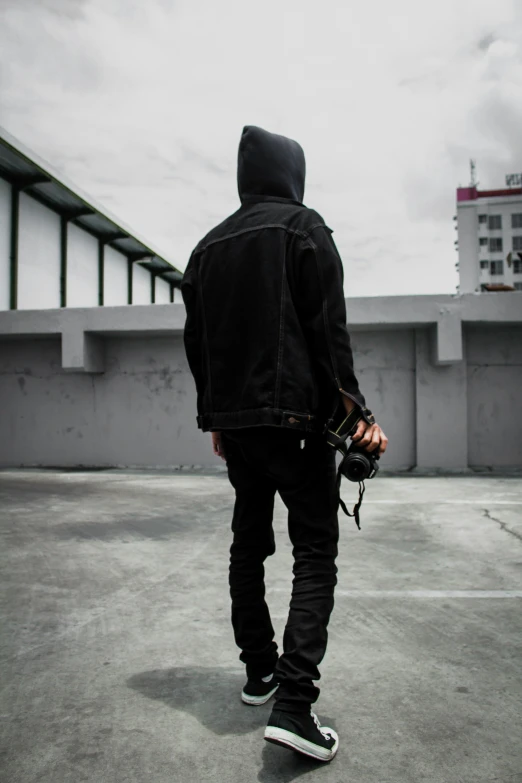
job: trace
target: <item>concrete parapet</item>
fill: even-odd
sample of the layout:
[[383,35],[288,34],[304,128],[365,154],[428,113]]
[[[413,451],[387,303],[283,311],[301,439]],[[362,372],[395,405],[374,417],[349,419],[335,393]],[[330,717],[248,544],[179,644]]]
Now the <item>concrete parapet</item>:
[[[174,469],[182,465],[200,465],[204,468],[225,464],[211,452],[210,436],[197,429],[195,388],[183,348],[184,304],[171,304],[6,312],[0,314],[0,466],[48,466],[149,467]],[[426,470],[509,469],[522,467],[522,410],[519,397],[522,386],[522,295],[504,292],[459,296],[380,297],[346,300],[348,328],[352,338],[356,374],[368,404],[390,440],[381,468],[388,470]]]

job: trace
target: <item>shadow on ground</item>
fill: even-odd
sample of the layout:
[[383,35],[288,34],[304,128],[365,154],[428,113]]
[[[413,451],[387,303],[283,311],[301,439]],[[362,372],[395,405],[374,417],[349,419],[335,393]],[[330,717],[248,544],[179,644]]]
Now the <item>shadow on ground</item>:
[[148,698],[161,701],[171,708],[189,713],[208,729],[218,735],[243,735],[257,730],[265,725],[271,709],[271,702],[259,708],[250,708],[241,702],[240,695],[246,679],[239,673],[232,672],[222,668],[211,668],[194,666],[152,670],[139,673],[127,679],[127,685]]
[[191,714],[206,728],[218,735],[235,735],[239,737],[257,731],[263,744],[262,757],[263,766],[258,775],[260,783],[289,783],[300,776],[325,765],[287,749],[263,742],[263,731],[272,708],[273,700],[259,707],[246,706],[241,702],[240,694],[245,682],[244,675],[221,668],[198,667],[194,666],[151,670],[135,674],[127,680],[128,687],[153,700],[159,700],[171,708]]
[[[258,775],[258,780],[261,783],[289,783],[301,776],[329,765],[324,762],[320,762],[288,749],[264,742],[265,747],[263,748],[262,757],[263,766]],[[335,758],[332,763],[336,763]]]

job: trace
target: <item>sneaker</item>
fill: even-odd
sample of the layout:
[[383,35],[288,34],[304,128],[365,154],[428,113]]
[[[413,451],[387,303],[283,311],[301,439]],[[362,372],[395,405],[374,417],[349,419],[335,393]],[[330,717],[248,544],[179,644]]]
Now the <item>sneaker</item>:
[[248,705],[257,706],[264,704],[268,701],[277,690],[279,684],[272,673],[266,677],[257,679],[249,678],[242,692],[241,697],[242,701]]
[[338,735],[332,728],[322,727],[317,717],[311,709],[309,713],[294,714],[273,709],[265,730],[264,739],[270,742],[287,747],[315,759],[322,761],[331,761],[337,752],[339,743]]

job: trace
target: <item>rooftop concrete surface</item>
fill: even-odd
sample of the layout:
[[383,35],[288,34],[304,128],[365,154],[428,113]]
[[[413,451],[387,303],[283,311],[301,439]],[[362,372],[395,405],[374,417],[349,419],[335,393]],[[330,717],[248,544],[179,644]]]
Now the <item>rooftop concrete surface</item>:
[[[272,704],[248,708],[239,701],[245,672],[232,636],[228,589],[228,563],[234,495],[225,473],[104,470],[100,471],[14,470],[0,470],[0,521],[1,613],[0,779],[8,783],[219,781],[223,783],[315,781],[326,783],[519,783],[522,779],[521,643],[522,639],[522,481],[520,477],[462,476],[381,476],[366,483],[360,530],[342,512],[338,586],[316,711],[322,723],[337,728],[341,746],[332,764],[324,765],[263,741],[263,729]],[[291,547],[286,534],[286,509],[276,496],[275,521],[277,553],[266,562],[267,597],[280,644],[291,590]],[[342,496],[350,510],[357,497],[357,486],[343,481]]]

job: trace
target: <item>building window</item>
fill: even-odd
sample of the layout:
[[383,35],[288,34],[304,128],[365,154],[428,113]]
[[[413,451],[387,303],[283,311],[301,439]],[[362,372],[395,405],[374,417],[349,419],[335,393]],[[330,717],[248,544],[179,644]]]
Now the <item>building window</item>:
[[522,282],[515,282],[514,285],[515,290],[520,291],[522,291]]
[[480,268],[483,269],[488,269],[489,267],[489,261],[487,260],[481,260],[480,263]]
[[495,261],[491,261],[490,264],[490,271],[491,275],[502,275],[503,273],[503,261],[501,260],[497,260]]
[[501,215],[491,215],[489,216],[488,225],[488,229],[491,230],[497,230],[502,228],[501,221]]
[[522,274],[522,260],[517,259],[513,261],[513,273],[516,274]]
[[502,252],[503,250],[503,243],[502,238],[490,238],[489,241],[489,251],[492,252]]
[[480,246],[487,245],[488,243],[488,238],[486,237],[480,237],[479,240],[479,244]]
[[513,244],[511,248],[515,251],[521,251],[522,249],[522,236],[514,236],[512,239]]
[[511,227],[514,228],[522,228],[522,213],[515,213],[511,215]]
[[489,217],[485,214],[480,214],[478,217],[479,224],[488,222],[487,221],[487,217]]

